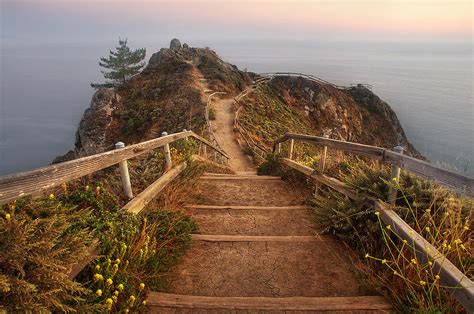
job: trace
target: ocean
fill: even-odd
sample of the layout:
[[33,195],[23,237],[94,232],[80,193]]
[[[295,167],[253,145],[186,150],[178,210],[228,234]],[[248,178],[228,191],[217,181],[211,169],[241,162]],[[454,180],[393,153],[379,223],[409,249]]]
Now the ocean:
[[[474,145],[473,50],[471,42],[433,42],[309,41],[204,40],[188,42],[192,46],[211,47],[225,60],[249,71],[258,72],[270,72],[283,71],[308,73],[339,85],[362,83],[372,84],[374,92],[394,109],[409,139],[422,154],[438,165],[470,176],[474,176]],[[4,40],[1,45],[0,86],[0,175],[26,170],[47,165],[57,156],[73,148],[77,126],[84,111],[89,105],[93,91],[89,83],[102,81],[98,61],[99,57],[107,56],[109,49],[115,47],[116,43],[110,41],[89,43],[19,44]],[[153,41],[129,41],[132,47],[146,47],[149,57],[161,47],[167,46],[169,38]]]

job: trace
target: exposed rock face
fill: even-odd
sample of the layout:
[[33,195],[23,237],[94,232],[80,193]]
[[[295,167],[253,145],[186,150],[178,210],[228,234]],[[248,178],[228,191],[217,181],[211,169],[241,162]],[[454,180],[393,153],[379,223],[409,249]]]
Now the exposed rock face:
[[181,48],[181,41],[180,43],[179,39],[175,38],[171,40],[170,45],[170,50],[175,51],[179,51]]
[[56,163],[103,152],[110,148],[113,143],[108,137],[111,125],[113,121],[113,113],[120,101],[120,97],[113,89],[105,88],[101,88],[93,95],[90,106],[84,113],[76,133],[76,138],[75,149],[70,151],[64,155],[56,158],[52,163]]
[[78,151],[79,155],[89,155],[103,152],[108,145],[113,144],[108,141],[106,136],[113,119],[112,114],[120,101],[120,97],[113,89],[101,88],[93,95],[90,107],[85,112],[80,122],[79,128],[76,135],[76,148]]
[[[298,129],[287,131],[311,133],[318,135],[328,135],[334,139],[349,141],[390,148],[400,144],[406,148],[408,154],[418,157],[422,157],[407,139],[398,119],[394,111],[384,102],[370,90],[362,86],[345,89],[340,89],[328,84],[322,84],[302,77],[280,76],[272,79],[268,84],[266,88],[262,88],[246,101],[252,105],[258,104],[259,110],[267,112],[271,115],[278,108],[289,108],[293,113],[283,119],[294,121],[286,123],[282,119],[279,123],[280,127],[296,128]],[[271,140],[283,134],[266,135]],[[280,119],[281,116],[269,117],[270,120]]]

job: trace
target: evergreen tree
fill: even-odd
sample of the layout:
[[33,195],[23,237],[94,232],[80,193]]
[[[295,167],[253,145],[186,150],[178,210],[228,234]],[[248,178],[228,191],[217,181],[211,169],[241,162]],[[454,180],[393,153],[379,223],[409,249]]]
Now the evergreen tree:
[[119,45],[115,51],[110,51],[110,54],[108,58],[101,57],[99,64],[103,68],[111,70],[109,71],[101,71],[105,78],[109,80],[108,82],[100,84],[91,83],[92,88],[107,87],[116,87],[123,84],[134,75],[139,73],[139,72],[145,65],[144,59],[146,54],[146,49],[142,48],[132,51],[127,45],[127,39],[123,40],[119,39]]

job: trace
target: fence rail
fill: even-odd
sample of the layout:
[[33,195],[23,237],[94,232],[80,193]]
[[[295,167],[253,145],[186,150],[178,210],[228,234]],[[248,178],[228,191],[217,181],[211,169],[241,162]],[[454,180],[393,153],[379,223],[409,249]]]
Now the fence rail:
[[[324,164],[328,147],[334,148],[368,157],[384,162],[392,163],[392,179],[399,179],[400,167],[426,178],[432,179],[446,186],[459,190],[472,197],[473,193],[473,179],[434,166],[427,162],[379,147],[335,140],[325,137],[288,133],[276,141],[273,148],[274,152],[278,149],[280,143],[290,140],[289,158],[280,158],[283,164],[316,180],[316,194],[321,183],[353,200],[364,196],[375,211],[379,211],[381,220],[387,225],[391,225],[393,229],[400,237],[413,245],[414,253],[418,259],[424,263],[431,262],[433,271],[439,274],[441,282],[469,313],[474,313],[474,283],[432,245],[412,228],[394,211],[388,208],[380,201],[365,195],[359,195],[358,191],[351,188],[345,183],[324,174]],[[295,140],[299,140],[323,146],[323,155],[318,170],[299,164],[291,159]],[[396,190],[392,190],[388,201],[393,204],[396,197]],[[398,151],[403,151],[401,147],[396,147]]]
[[110,151],[73,160],[28,171],[4,176],[0,177],[0,205],[23,196],[29,195],[50,189],[70,180],[76,179],[120,163],[148,152],[159,147],[165,147],[167,166],[169,170],[171,160],[169,156],[169,144],[181,139],[193,138],[214,150],[226,160],[230,157],[222,150],[203,138],[191,131],[185,131],[173,134]]
[[474,179],[435,166],[428,162],[398,153],[384,148],[356,143],[342,141],[316,136],[291,133],[287,133],[281,138],[275,141],[273,149],[275,152],[278,144],[290,140],[298,140],[331,148],[337,149],[378,160],[384,162],[395,164],[402,168],[428,179],[433,180],[443,185],[456,190],[469,196],[474,197]]

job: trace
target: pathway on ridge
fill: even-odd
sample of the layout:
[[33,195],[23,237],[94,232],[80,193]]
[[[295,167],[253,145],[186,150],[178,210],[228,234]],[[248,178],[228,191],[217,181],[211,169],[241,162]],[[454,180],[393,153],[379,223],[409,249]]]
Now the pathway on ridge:
[[217,141],[226,153],[230,156],[229,165],[234,171],[238,172],[255,171],[255,170],[249,158],[244,154],[235,138],[233,129],[235,113],[233,109],[233,99],[221,99],[216,97],[212,103],[211,106],[215,113],[215,120],[211,121],[212,129]]

